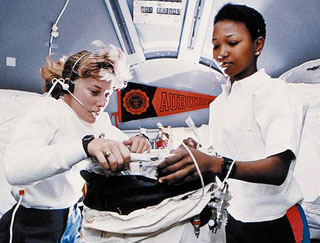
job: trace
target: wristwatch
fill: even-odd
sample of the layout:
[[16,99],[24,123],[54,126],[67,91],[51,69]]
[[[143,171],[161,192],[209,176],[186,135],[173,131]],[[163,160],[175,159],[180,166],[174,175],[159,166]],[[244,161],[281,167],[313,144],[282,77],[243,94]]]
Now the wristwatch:
[[88,152],[88,145],[91,141],[95,139],[94,135],[87,135],[82,138],[82,143],[84,150],[86,153],[89,158],[90,156],[90,154]]
[[[230,174],[229,174],[228,178],[233,178],[236,172],[236,164],[232,162],[234,161],[231,159],[226,157],[222,157],[223,161],[222,163],[221,170],[223,178],[225,178],[227,175],[231,167],[231,169]],[[232,169],[231,166],[231,164],[232,165]]]

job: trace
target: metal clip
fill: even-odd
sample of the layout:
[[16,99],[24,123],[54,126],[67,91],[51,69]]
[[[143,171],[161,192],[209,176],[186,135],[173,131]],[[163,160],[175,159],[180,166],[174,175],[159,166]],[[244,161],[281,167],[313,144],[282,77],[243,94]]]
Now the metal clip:
[[228,190],[229,185],[225,182],[224,185],[222,189],[217,191],[214,195],[212,195],[211,199],[208,205],[211,209],[212,213],[211,217],[208,223],[209,229],[214,233],[216,233],[219,228],[220,230],[222,223],[223,217],[226,210],[226,205]]

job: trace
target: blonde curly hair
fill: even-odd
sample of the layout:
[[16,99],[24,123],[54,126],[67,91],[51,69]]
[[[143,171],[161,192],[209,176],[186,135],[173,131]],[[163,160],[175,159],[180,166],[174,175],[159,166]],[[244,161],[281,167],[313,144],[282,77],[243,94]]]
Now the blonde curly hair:
[[[52,56],[48,56],[45,61],[46,63],[40,70],[41,75],[44,80],[43,91],[48,92],[53,84],[53,80],[62,78],[64,80],[72,83],[79,78],[91,78],[103,80],[107,82],[111,82],[114,89],[120,89],[126,86],[127,82],[132,78],[130,67],[128,65],[126,55],[119,49],[112,45],[108,47],[101,41],[98,40],[91,43],[100,49],[97,53],[92,53],[88,51],[84,50],[74,54],[65,60],[65,56],[56,62],[52,60]],[[61,96],[66,93],[58,84],[53,90],[51,94],[53,97],[57,99]]]

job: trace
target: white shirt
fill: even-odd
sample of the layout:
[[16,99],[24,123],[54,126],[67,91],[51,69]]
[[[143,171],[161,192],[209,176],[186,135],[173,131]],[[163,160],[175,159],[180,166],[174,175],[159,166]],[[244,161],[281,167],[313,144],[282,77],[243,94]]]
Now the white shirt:
[[[290,95],[289,89],[286,83],[279,79],[274,79],[267,75],[263,69],[248,77],[233,83],[232,88],[230,82],[222,86],[222,92],[210,106],[210,116],[209,123],[212,141],[215,150],[219,155],[240,161],[252,161],[265,158],[285,151],[290,150],[296,155],[299,148],[300,137],[303,115],[302,105]],[[232,179],[228,180],[233,197],[230,202],[229,213],[235,218],[244,222],[256,222],[276,219],[284,215],[289,208],[302,200],[303,196],[295,180],[292,175],[296,161],[292,161],[285,182],[279,186],[257,183],[253,183]]]
[[18,124],[5,154],[3,165],[8,182],[13,185],[12,194],[18,200],[18,192],[19,188],[23,188],[25,192],[22,203],[23,206],[28,207],[46,209],[54,209],[67,208],[75,204],[82,195],[82,189],[84,182],[80,175],[79,171],[85,168],[87,163],[86,156],[82,144],[82,137],[89,134],[97,136],[104,131],[106,138],[111,138],[120,141],[127,138],[127,136],[111,124],[109,117],[105,112],[94,124],[89,124],[81,120],[73,110],[61,99],[57,100],[50,98],[45,98],[28,109]]

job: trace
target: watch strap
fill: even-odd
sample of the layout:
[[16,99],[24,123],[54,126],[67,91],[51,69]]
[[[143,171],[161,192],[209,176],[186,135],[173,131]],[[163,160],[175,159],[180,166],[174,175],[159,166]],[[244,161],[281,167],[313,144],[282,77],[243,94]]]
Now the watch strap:
[[88,152],[88,145],[91,141],[95,139],[94,135],[87,135],[82,138],[82,142],[83,148],[88,157],[90,157],[90,154]]
[[[232,162],[234,161],[231,159],[226,157],[222,157],[223,161],[221,167],[221,171],[223,178],[227,178],[226,177],[230,169],[231,168],[230,174],[229,174],[228,178],[233,178],[236,172],[236,164]],[[231,167],[232,166],[232,169]]]
[[149,141],[149,137],[143,133],[139,133],[141,134],[137,134],[136,136],[141,136],[145,138]]

